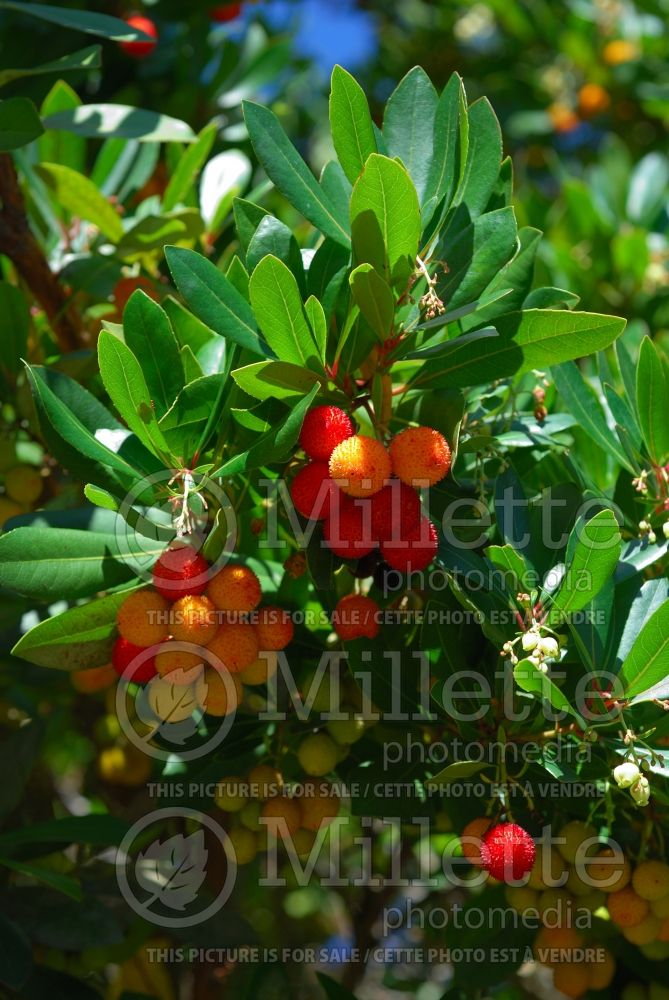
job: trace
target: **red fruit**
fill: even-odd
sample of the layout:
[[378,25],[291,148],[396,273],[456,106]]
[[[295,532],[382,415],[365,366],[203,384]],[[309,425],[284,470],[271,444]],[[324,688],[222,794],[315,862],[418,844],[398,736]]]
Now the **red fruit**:
[[380,628],[378,617],[380,610],[379,605],[372,599],[366,596],[354,594],[349,594],[338,601],[332,616],[332,624],[340,638],[345,641],[355,640],[362,637],[373,639],[378,635]]
[[[140,654],[145,652],[146,647],[137,646],[120,636],[116,641],[112,650],[112,664],[118,676],[124,676],[127,681],[137,683],[145,683],[152,679],[157,673],[155,661],[155,656],[148,657],[142,661],[141,665],[134,669],[130,666]],[[126,668],[128,672],[125,674]]]
[[153,586],[166,599],[174,602],[186,596],[198,596],[203,594],[208,584],[209,563],[192,546],[184,545],[164,550],[153,568]]
[[209,16],[212,21],[219,23],[225,23],[234,20],[240,16],[243,6],[241,3],[231,3],[217,6],[209,10]]
[[519,825],[512,823],[500,823],[491,828],[483,837],[481,852],[483,866],[493,878],[506,883],[518,881],[532,869],[536,855],[535,845],[531,836]]
[[305,417],[299,440],[300,445],[311,459],[327,462],[336,446],[353,435],[354,431],[353,425],[349,417],[343,410],[334,406],[323,405],[310,410]]
[[327,463],[323,462],[310,462],[299,471],[293,480],[290,487],[290,493],[294,506],[301,515],[309,519],[320,520],[329,516],[332,502],[339,491],[335,483],[331,480]]
[[428,517],[422,517],[417,527],[409,531],[403,531],[400,536],[382,542],[380,547],[382,556],[386,563],[399,572],[406,574],[425,569],[433,560],[437,552],[438,544],[437,530]]
[[358,559],[370,553],[375,548],[375,542],[371,536],[369,503],[365,501],[354,501],[340,494],[340,502],[335,504],[330,517],[324,523],[324,539],[327,546],[338,556],[348,559]]
[[414,531],[419,527],[421,519],[421,507],[419,494],[412,488],[397,480],[392,480],[371,498],[371,514],[372,532],[377,540],[384,542],[393,538],[397,541],[402,535]]
[[127,41],[120,42],[121,49],[129,56],[136,59],[142,59],[146,57],[153,51],[157,44],[158,33],[156,26],[152,20],[141,15],[134,15],[125,19],[126,23],[131,27],[140,31],[149,36],[153,40]]

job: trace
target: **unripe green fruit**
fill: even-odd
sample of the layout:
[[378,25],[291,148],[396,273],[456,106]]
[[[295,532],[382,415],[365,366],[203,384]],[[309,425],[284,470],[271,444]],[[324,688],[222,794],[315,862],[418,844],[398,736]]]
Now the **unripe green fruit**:
[[[597,831],[591,826],[583,822],[574,820],[568,823],[559,831],[556,846],[563,858],[571,864],[574,863],[583,843],[593,838],[597,839]],[[587,855],[592,854],[596,848],[594,841],[588,848]],[[578,856],[583,857],[583,851]]]
[[297,756],[300,764],[306,774],[316,777],[322,777],[332,771],[340,759],[338,746],[327,734],[319,733],[307,736],[299,748]]
[[669,988],[659,983],[649,983],[649,995],[648,993],[649,1000],[669,1000]]
[[262,828],[259,821],[262,807],[260,801],[254,801],[246,804],[240,811],[239,816],[241,824],[247,829],[254,832],[259,832]]
[[538,892],[525,886],[507,886],[505,889],[505,897],[510,907],[520,914],[522,914],[529,910],[538,910],[540,897]]
[[645,986],[641,983],[629,983],[623,988],[621,995],[621,1000],[647,1000],[647,994]]
[[639,949],[644,956],[650,960],[655,961],[660,961],[669,957],[669,942],[652,941],[650,944],[642,945]]
[[249,830],[243,827],[239,827],[232,830],[228,835],[231,844],[234,850],[238,865],[244,865],[249,863],[255,859],[258,851],[257,839],[255,834]]
[[249,802],[248,788],[245,793],[244,787],[245,783],[243,779],[236,777],[229,777],[220,781],[214,799],[215,804],[224,811],[229,813],[240,812]]
[[334,720],[330,721],[325,725],[328,731],[337,744],[341,746],[347,746],[353,744],[363,736],[365,731],[365,724],[363,719],[350,718],[345,720]]
[[17,503],[32,504],[40,497],[43,487],[43,480],[38,471],[29,465],[16,465],[5,474],[5,488],[8,496]]

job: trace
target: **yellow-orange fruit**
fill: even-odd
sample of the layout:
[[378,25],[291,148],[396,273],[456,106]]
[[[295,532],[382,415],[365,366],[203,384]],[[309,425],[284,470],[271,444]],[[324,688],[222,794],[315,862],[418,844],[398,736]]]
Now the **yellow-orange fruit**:
[[603,58],[605,63],[610,66],[620,65],[633,60],[637,58],[639,54],[639,48],[636,43],[623,39],[617,39],[607,43],[603,50]]
[[239,677],[242,683],[245,685],[253,686],[268,683],[277,671],[278,665],[278,657],[274,651],[263,652],[253,663],[240,672]]
[[332,615],[332,623],[339,637],[344,641],[350,641],[362,637],[373,639],[378,635],[380,628],[378,617],[380,610],[379,605],[372,599],[366,596],[355,594],[349,594],[339,600]]
[[425,427],[411,427],[397,434],[390,443],[390,453],[393,471],[398,478],[407,485],[417,487],[436,484],[447,475],[451,466],[451,451],[448,443],[444,436],[433,428]]
[[558,103],[554,103],[548,107],[548,115],[556,132],[561,133],[565,133],[574,130],[580,123],[580,118],[572,109],[565,105]]
[[280,838],[284,838],[285,834],[279,825],[279,821],[284,820],[288,835],[292,836],[298,831],[301,825],[301,817],[300,806],[296,800],[282,795],[277,795],[264,803],[261,810],[261,817],[270,821],[266,827],[269,836]]
[[162,677],[166,677],[172,684],[189,684],[195,681],[204,668],[204,660],[201,654],[185,650],[174,649],[171,644],[167,642],[155,656],[155,664],[157,672]]
[[258,852],[258,844],[256,834],[249,830],[243,827],[237,827],[229,832],[227,835],[234,852],[237,864],[242,865],[248,864],[254,860]]
[[42,493],[44,480],[34,467],[26,465],[17,465],[5,473],[5,489],[9,498],[19,503],[30,505],[36,501]]
[[251,769],[248,778],[251,795],[262,801],[266,800],[279,794],[283,787],[283,776],[276,768],[269,764],[260,764]]
[[588,83],[581,88],[578,95],[578,104],[580,113],[584,117],[590,117],[601,113],[607,109],[610,105],[610,97],[606,89],[596,83]]
[[258,650],[263,651],[279,651],[285,648],[292,640],[294,632],[293,624],[289,612],[278,607],[268,605],[258,610],[255,627],[258,643]]
[[563,877],[567,867],[560,853],[553,847],[540,842],[536,848],[536,858],[528,879],[527,885],[539,892],[546,888],[555,888],[563,884]]
[[256,608],[260,601],[262,595],[260,582],[256,574],[250,568],[237,564],[224,566],[213,578],[207,588],[207,595],[219,610],[230,612],[249,612]]
[[110,784],[128,787],[134,787],[144,784],[150,776],[152,769],[151,758],[133,745],[116,746],[103,749],[98,758],[98,772],[101,779]]
[[599,990],[607,988],[612,981],[616,970],[616,962],[614,957],[608,949],[603,948],[599,961],[595,961],[589,964],[590,976],[590,981],[589,988],[593,990]]
[[154,590],[144,589],[130,594],[119,608],[117,615],[118,631],[123,638],[136,645],[145,648],[163,642],[168,636],[170,628],[168,609],[169,603]]
[[232,813],[241,811],[248,803],[250,799],[248,780],[237,776],[229,776],[218,782],[214,799],[215,804],[224,811]]
[[292,841],[292,845],[296,855],[300,858],[308,857],[314,845],[316,834],[309,830],[302,828],[294,834]]
[[216,634],[218,627],[216,610],[212,602],[205,596],[195,596],[189,595],[178,600],[172,606],[170,618],[172,636],[177,641],[191,643],[195,645],[208,646]]
[[198,703],[206,714],[218,717],[223,717],[235,711],[242,696],[242,688],[241,684],[236,676],[227,672],[222,672],[206,667],[203,673],[195,684],[195,690]]
[[665,896],[657,900],[651,901],[650,908],[654,914],[662,919],[669,918],[669,896]]
[[340,799],[328,782],[308,780],[303,783],[302,794],[298,799],[301,818],[301,826],[310,831],[317,832],[322,825],[329,825],[339,812],[340,806]]
[[609,893],[620,891],[628,885],[632,873],[631,866],[628,860],[622,856],[622,851],[607,847],[597,852],[593,859],[587,859],[584,863],[584,871],[593,888]]
[[628,927],[623,927],[623,936],[630,942],[639,946],[646,945],[657,940],[662,926],[662,921],[653,914],[649,912],[640,922]]
[[649,901],[655,901],[669,895],[669,866],[659,860],[647,860],[638,864],[632,875],[632,885],[635,891],[640,897]]
[[[208,651],[212,656],[218,658],[226,669],[235,674],[252,665],[258,657],[259,649],[258,638],[256,630],[252,625],[242,622],[224,623],[218,629],[215,635],[209,644]],[[215,660],[211,666],[218,666]]]
[[464,828],[461,834],[461,844],[463,856],[472,864],[480,867],[484,864],[481,855],[482,837],[491,825],[491,820],[486,817],[479,817],[469,822]]
[[354,435],[339,443],[330,456],[329,465],[330,476],[345,493],[354,497],[366,497],[377,493],[390,477],[392,465],[389,453],[382,443],[373,438],[362,435]]
[[580,933],[572,927],[544,927],[539,930],[533,945],[534,958],[543,964],[553,967],[568,959],[570,952],[583,946],[583,939]]
[[657,935],[657,940],[661,942],[669,942],[669,919],[664,917],[661,921],[660,929]]
[[80,693],[94,693],[98,691],[105,690],[118,680],[118,676],[112,665],[110,664],[72,672],[70,678],[73,687]]
[[607,906],[611,921],[620,927],[629,928],[641,923],[647,915],[649,910],[649,905],[647,901],[638,896],[631,886],[626,887],[610,894],[607,900]]
[[17,503],[5,497],[0,497],[0,529],[2,529],[7,521],[23,513],[23,508]]
[[566,961],[555,965],[553,983],[556,990],[568,997],[576,999],[584,995],[590,987],[590,968],[582,962],[570,962]]

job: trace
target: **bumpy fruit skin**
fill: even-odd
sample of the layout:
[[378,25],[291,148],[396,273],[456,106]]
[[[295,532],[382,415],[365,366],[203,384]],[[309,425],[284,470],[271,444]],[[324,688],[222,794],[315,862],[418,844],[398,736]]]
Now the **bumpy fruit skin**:
[[669,866],[658,860],[647,860],[642,862],[636,867],[632,876],[632,886],[636,893],[642,898],[652,902],[661,899],[669,894]]
[[240,16],[243,7],[243,3],[229,3],[214,7],[209,10],[209,16],[211,20],[217,23],[226,23],[236,19]]
[[117,681],[117,672],[113,666],[108,664],[102,666],[94,667],[72,672],[70,678],[72,685],[77,692],[88,694],[107,689]]
[[218,624],[216,610],[212,602],[204,595],[199,596],[187,596],[180,599],[172,605],[171,614],[171,625],[172,635],[175,640],[204,646],[208,646],[218,631]]
[[276,606],[268,605],[259,609],[255,623],[259,651],[279,651],[284,649],[292,640],[294,632],[294,627],[288,612]]
[[189,595],[195,596],[203,594],[207,586],[209,566],[208,562],[191,546],[185,545],[166,549],[157,560],[153,570],[153,587],[166,599],[173,602]]
[[[239,673],[254,663],[258,656],[259,650],[257,631],[252,625],[241,622],[222,623],[209,645],[208,652],[221,661],[223,667],[233,673]],[[218,665],[215,660],[211,665],[218,669]]]
[[588,966],[581,962],[561,962],[554,967],[554,977],[553,982],[554,988],[562,994],[575,1000],[586,993],[590,985],[590,971]]
[[234,852],[237,864],[241,866],[251,863],[255,858],[258,852],[257,835],[243,827],[236,827],[227,834],[230,843]]
[[607,906],[611,921],[617,925],[624,928],[632,927],[640,923],[648,915],[649,906],[648,902],[640,897],[630,885],[608,895]]
[[260,602],[262,594],[260,581],[256,574],[250,568],[237,564],[225,565],[213,578],[207,589],[207,595],[217,608],[222,611],[243,613],[253,611]]
[[141,15],[134,15],[125,19],[129,26],[138,30],[149,36],[150,40],[128,41],[120,42],[120,47],[130,58],[141,59],[146,58],[155,48],[157,44],[158,33],[155,23],[150,19]]
[[338,795],[334,794],[332,787],[328,782],[308,780],[303,783],[302,794],[298,800],[300,808],[301,826],[305,829],[316,833],[322,825],[329,825],[339,813],[340,807],[340,800]]
[[483,842],[482,838],[491,826],[491,820],[486,817],[478,817],[467,824],[463,829],[461,835],[461,846],[463,855],[473,866],[482,867],[483,863],[481,852]]
[[323,777],[334,769],[340,758],[339,749],[333,740],[324,733],[308,735],[299,747],[297,756],[300,764],[306,774],[315,777]]
[[344,641],[349,641],[364,637],[372,640],[378,635],[380,628],[378,617],[380,610],[379,605],[372,599],[366,596],[354,594],[349,594],[339,600],[332,615],[332,623],[339,637]]
[[265,801],[280,794],[283,788],[284,783],[282,773],[270,764],[259,764],[250,770],[248,778],[251,794],[261,801]]
[[116,640],[112,652],[112,665],[116,673],[127,681],[135,683],[148,683],[157,673],[155,656],[148,656],[135,670],[132,666],[133,662],[147,649],[136,645],[121,637]]
[[518,881],[531,870],[537,854],[533,838],[519,825],[512,823],[500,823],[488,830],[483,837],[481,852],[483,866],[491,876],[501,882],[511,882]]
[[341,502],[336,505],[331,515],[325,522],[323,532],[324,542],[328,548],[341,558],[348,559],[359,559],[372,552],[376,544],[371,532],[370,510],[366,502],[356,502],[347,497],[341,497]]
[[380,491],[391,475],[391,461],[389,453],[382,443],[373,438],[362,435],[354,435],[341,442],[332,452],[329,462],[330,475],[343,492],[353,497],[369,497]]
[[303,517],[313,520],[321,520],[326,518],[330,515],[333,503],[338,492],[338,488],[330,477],[329,468],[327,462],[310,462],[301,469],[294,478],[290,486],[290,495],[295,508]]
[[380,549],[382,557],[391,568],[403,574],[422,571],[428,567],[435,557],[438,549],[438,541],[437,530],[429,518],[423,517],[418,527],[403,534],[400,539],[393,539],[381,543]]
[[310,410],[305,417],[299,439],[300,446],[312,460],[325,462],[329,460],[335,448],[342,442],[354,435],[354,427],[348,415],[338,407],[326,405],[322,405]]
[[122,604],[117,614],[117,624],[120,635],[135,645],[145,648],[162,642],[168,637],[169,627],[168,602],[154,590],[146,589],[131,593]]
[[29,505],[35,503],[41,495],[43,488],[44,480],[36,469],[27,465],[16,465],[5,474],[5,489],[9,498],[18,503]]
[[204,660],[201,654],[195,651],[180,650],[172,648],[172,644],[168,642],[156,652],[155,663],[158,675],[166,678],[173,684],[189,684],[194,682],[204,669]]
[[269,837],[285,839],[285,835],[280,828],[277,821],[283,820],[286,824],[288,836],[293,836],[301,826],[301,814],[299,804],[296,800],[283,795],[278,795],[265,802],[261,810],[261,817],[270,821],[265,828]]
[[414,531],[420,524],[422,514],[419,494],[414,489],[397,479],[393,479],[371,498],[371,527],[374,538],[380,542],[384,542],[402,537],[405,533]]
[[23,513],[23,509],[19,504],[4,497],[0,497],[0,529],[2,529],[8,520]]
[[407,485],[415,487],[433,485],[443,479],[449,472],[451,465],[451,451],[448,443],[442,434],[429,427],[406,428],[395,436],[390,443],[390,453],[394,474]]
[[195,684],[195,692],[198,703],[206,714],[218,717],[223,717],[235,711],[242,697],[242,686],[236,675],[227,672],[222,673],[211,668],[205,668],[204,672]]

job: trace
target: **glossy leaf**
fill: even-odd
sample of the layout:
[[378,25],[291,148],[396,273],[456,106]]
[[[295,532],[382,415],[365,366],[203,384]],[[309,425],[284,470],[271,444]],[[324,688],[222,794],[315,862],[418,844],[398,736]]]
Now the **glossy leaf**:
[[117,242],[123,237],[123,227],[119,215],[110,203],[98,190],[95,184],[82,174],[62,164],[50,163],[42,163],[35,167],[37,174],[44,182],[58,205],[66,209],[71,216],[87,220],[95,225],[103,235],[113,242]]
[[613,573],[619,559],[621,547],[620,530],[614,514],[611,510],[603,510],[586,522],[579,520],[572,531],[568,542],[566,572],[558,590],[553,596],[550,620],[555,622],[584,607],[595,597]]
[[669,458],[669,418],[667,408],[669,404],[669,380],[666,369],[652,341],[647,337],[642,340],[639,356],[636,381],[636,395],[638,416],[643,437],[651,459],[658,465],[664,464]]
[[666,697],[669,692],[669,601],[665,601],[644,624],[624,662],[617,679],[622,683],[625,698],[640,701]]
[[176,339],[164,309],[141,290],[137,290],[131,296],[126,306],[123,318],[125,343],[140,363],[156,415],[159,419],[171,406],[184,384],[184,373]]
[[[387,101],[384,117],[383,132],[389,158],[398,157],[406,168],[412,180],[420,202],[424,203],[432,170],[434,166],[435,120],[438,104],[438,95],[432,83],[422,67],[416,66],[407,73]],[[438,153],[448,156],[448,148]]]
[[376,141],[368,103],[365,93],[355,79],[338,64],[332,73],[329,109],[332,138],[339,162],[352,185],[361,173],[368,157],[377,150]]
[[140,142],[191,142],[196,138],[188,125],[182,121],[156,112],[118,104],[90,104],[67,110],[55,112],[44,119],[44,127],[50,129],[60,129],[89,138],[103,138],[111,136],[116,138],[135,139]]
[[32,101],[24,97],[14,97],[0,101],[0,153],[14,150],[26,145],[42,135],[44,128],[35,106]]
[[308,324],[296,279],[284,263],[271,254],[261,260],[251,276],[249,289],[252,306],[266,340],[272,350],[280,360],[301,365],[319,373],[323,370],[322,357],[319,357],[315,342]]
[[101,64],[100,54],[101,50],[100,46],[94,45],[66,55],[38,66],[5,69],[0,71],[0,88],[17,79],[53,73],[61,73],[99,68]]
[[296,365],[280,361],[266,361],[243,367],[232,372],[232,377],[242,390],[255,398],[262,400],[275,397],[280,399],[303,395],[310,390],[314,383],[321,381],[316,374]]
[[104,14],[55,6],[18,2],[14,0],[2,0],[0,7],[53,23],[59,26],[92,34],[116,41],[148,40],[148,36],[129,25],[121,19]]
[[360,264],[351,274],[349,279],[353,298],[366,321],[378,336],[381,341],[385,341],[393,332],[395,303],[393,294],[389,286],[370,264]]

